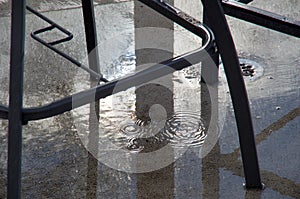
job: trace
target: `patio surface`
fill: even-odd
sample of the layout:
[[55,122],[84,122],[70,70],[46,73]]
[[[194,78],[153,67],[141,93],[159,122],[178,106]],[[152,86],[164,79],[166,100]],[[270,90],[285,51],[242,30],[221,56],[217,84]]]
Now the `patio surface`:
[[[236,124],[224,73],[220,66],[219,85],[220,137],[212,151],[204,158],[197,157],[201,146],[197,145],[189,147],[174,163],[157,171],[146,173],[134,174],[116,170],[96,161],[85,148],[84,138],[88,124],[87,106],[47,119],[31,122],[23,128],[22,191],[23,198],[173,198],[182,199],[207,198],[211,199],[218,198],[268,198],[300,199],[300,193],[300,39],[260,27],[228,16],[228,21],[232,32],[239,56],[256,64],[256,73],[253,78],[245,77],[251,107],[262,180],[267,187],[263,190],[245,190],[242,185],[244,181]],[[30,32],[46,25],[45,23],[28,12],[26,30],[24,101],[26,107],[39,106],[88,88],[89,75],[30,38]],[[111,79],[128,74],[135,70],[134,1],[97,0],[95,10],[99,44],[106,47],[100,51],[101,70],[106,78]],[[48,17],[67,29],[75,35],[72,41],[59,45],[59,48],[86,63],[85,41],[80,1],[30,1],[26,3],[41,11]],[[196,66],[183,71],[174,73],[173,83],[175,92],[174,107],[175,111],[187,112],[192,115],[199,112],[200,102],[198,78]],[[7,106],[8,98],[10,31],[9,3],[0,1],[0,103]],[[101,101],[103,125],[116,125],[130,119],[135,102],[134,90],[129,90]],[[270,3],[262,0],[255,0],[250,4],[300,21],[300,1],[290,0],[286,1],[274,0]],[[0,198],[6,198],[7,121],[0,120]],[[198,47],[196,37],[174,25],[174,54],[178,55]],[[175,5],[197,18],[201,18],[201,8],[200,1],[191,0],[191,7],[180,1],[175,1]],[[59,33],[50,34],[46,33],[44,37],[50,40],[59,37]],[[111,100],[116,107],[108,106]]]

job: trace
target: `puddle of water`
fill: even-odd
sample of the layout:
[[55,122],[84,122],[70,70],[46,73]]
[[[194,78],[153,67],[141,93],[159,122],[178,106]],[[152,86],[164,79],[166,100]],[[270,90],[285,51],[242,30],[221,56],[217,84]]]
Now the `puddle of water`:
[[[46,197],[51,198],[63,197],[84,198],[93,186],[87,183],[88,179],[96,179],[94,191],[101,198],[136,197],[137,183],[136,176],[116,171],[101,164],[97,166],[88,166],[88,155],[83,145],[85,141],[81,139],[78,124],[88,128],[89,105],[66,114],[41,121],[31,123],[24,128],[23,187],[26,196],[30,198]],[[199,69],[197,65],[179,73],[175,72],[173,77],[174,91],[174,113],[166,121],[162,128],[160,123],[139,121],[133,117],[135,109],[135,92],[134,88],[107,98],[100,101],[101,105],[100,114],[102,127],[106,129],[103,136],[109,138],[117,147],[125,149],[135,154],[143,152],[150,145],[162,141],[179,148],[186,146],[193,148],[200,148],[207,136],[200,116]],[[262,122],[255,121],[256,133],[298,104],[299,102],[299,81],[299,53],[286,50],[286,45],[291,49],[297,49],[298,40],[251,25],[231,21],[236,43],[241,56],[241,61],[254,66],[255,74],[251,80],[246,82],[252,104],[253,113],[259,115]],[[227,121],[229,125],[225,129],[223,138],[220,140],[221,152],[201,165],[201,161],[193,153],[189,153],[176,163],[176,171],[169,168],[164,172],[171,175],[176,183],[174,198],[182,198],[188,195],[192,198],[201,198],[202,192],[218,193],[218,188],[220,183],[221,190],[219,195],[228,196],[228,190],[238,190],[236,194],[238,198],[246,191],[230,185],[242,184],[243,178],[233,179],[241,175],[241,163],[233,157],[226,159],[225,163],[221,162],[224,153],[229,157],[229,153],[238,148],[237,134],[235,130],[234,117],[232,113]],[[28,42],[27,47],[27,72],[25,90],[25,104],[29,106],[43,104],[81,90],[89,88],[89,76],[83,73],[43,48]],[[100,42],[109,39],[115,31],[118,35],[121,30],[129,30],[116,39],[116,43],[110,46],[112,50],[103,54],[112,58],[101,60],[103,72],[110,80],[132,73],[135,69],[135,60],[133,36],[132,3],[115,6],[109,5],[96,7],[97,21],[101,31],[98,31]],[[68,16],[62,23],[75,34],[77,41],[60,46],[79,58],[84,58],[84,41],[82,27],[69,22],[69,17],[82,16],[79,9],[58,12],[48,13],[51,18],[58,20]],[[8,54],[9,18],[1,18],[1,46],[5,49],[1,51],[1,102],[6,102],[8,98],[7,94]],[[1,122],[0,191],[0,198],[5,198],[7,122]],[[42,10],[60,9],[66,7],[79,6],[79,1],[60,1],[56,2],[42,1],[28,2]],[[288,198],[289,193],[284,180],[275,174],[263,176],[276,185],[271,188],[282,193]],[[176,39],[175,43],[177,54],[197,46],[195,40],[184,37],[180,42]],[[292,180],[287,182],[295,188],[291,195],[297,197],[297,193],[294,185],[291,177],[295,171],[295,162],[288,168],[284,168],[287,174],[283,176]],[[43,24],[28,16],[29,30],[39,26]],[[161,173],[157,177],[161,188],[171,181],[164,181]],[[277,165],[278,157],[268,159],[265,164]],[[272,139],[269,144],[279,146],[282,139]],[[219,176],[219,167],[235,171],[225,175],[222,169]],[[87,171],[96,169],[99,176],[88,175]],[[229,101],[221,95],[218,99],[225,103]],[[221,180],[217,180],[210,184],[210,179],[214,180],[216,176]],[[282,154],[289,152],[282,146]],[[9,3],[0,4],[0,10]],[[269,153],[260,153],[262,159]],[[206,165],[209,165],[202,172],[200,168]],[[293,151],[299,145],[291,145]],[[296,142],[291,135],[290,142]],[[151,136],[153,130],[159,132]],[[271,150],[267,147],[261,147],[265,150]],[[150,191],[159,192],[158,188]],[[199,190],[203,183],[204,188]],[[294,131],[299,129],[296,125]],[[292,93],[294,98],[289,98]],[[280,111],[275,109],[281,107]],[[152,186],[148,185],[142,189]],[[153,178],[153,174],[148,178]]]
[[[67,114],[32,123],[24,128],[24,147],[23,166],[25,195],[29,197],[36,197],[45,195],[53,198],[58,195],[62,197],[68,193],[77,198],[85,194],[85,171],[89,169],[87,163],[87,155],[83,145],[86,140],[80,138],[81,134],[79,125],[86,129],[88,125],[89,106],[84,106]],[[177,80],[174,87],[176,93],[174,97],[175,101],[174,114],[165,122],[165,126],[151,122],[147,124],[140,123],[132,118],[135,108],[135,89],[130,89],[100,101],[101,105],[100,113],[101,121],[100,125],[106,129],[104,136],[110,139],[117,146],[135,153],[143,152],[147,146],[162,142],[170,143],[174,147],[201,147],[205,137],[203,124],[200,116],[199,65],[190,69],[185,69],[183,73],[174,72],[174,81]],[[27,35],[26,41],[25,95],[24,100],[25,106],[37,106],[45,104],[75,92],[89,88],[89,76],[35,42],[34,43]],[[100,6],[96,6],[97,23],[99,27],[98,36],[101,45],[100,54],[100,62],[104,75],[109,79],[114,79],[131,73],[135,71],[133,12],[132,2],[123,4]],[[53,21],[58,21],[74,34],[76,40],[58,46],[86,63],[84,43],[81,14],[80,9],[72,9],[64,11],[46,13]],[[199,39],[189,35],[177,27],[176,38],[176,55],[199,47]],[[104,180],[96,179],[102,187],[96,189],[96,192],[105,192],[105,187],[110,190],[113,184],[119,184],[120,194],[131,192],[124,184],[132,184],[132,179],[109,179],[113,181],[107,185]],[[36,2],[33,6],[45,10],[76,6],[78,2],[44,2]],[[36,16],[28,15],[27,20],[27,32],[34,30],[44,25],[41,21],[36,20]],[[102,173],[107,173],[111,176],[117,176],[121,174],[101,165]],[[5,72],[1,73],[1,81],[7,86],[7,81],[3,76],[8,73],[8,67],[1,67]],[[1,94],[1,101],[7,101],[7,88],[6,86]],[[78,16],[78,26],[69,22],[70,17]],[[1,169],[5,170],[6,157],[1,157]],[[9,19],[5,17],[0,19],[8,27]],[[1,66],[8,66],[7,60],[1,59]],[[9,30],[6,35],[2,35],[1,39],[8,41]],[[1,175],[1,185],[5,183],[5,175]],[[149,137],[153,130],[158,132],[155,136]],[[0,135],[5,137],[6,131],[2,130]],[[54,39],[57,35],[48,35]],[[110,193],[108,197],[113,197],[114,193]],[[83,190],[76,193],[76,188]],[[5,52],[1,50],[1,55],[4,56]],[[6,143],[0,146],[7,147]],[[3,46],[8,46],[5,41]],[[101,13],[107,13],[104,17]],[[46,186],[52,188],[47,190]],[[69,172],[64,172],[65,168]],[[4,189],[0,192],[5,193]]]

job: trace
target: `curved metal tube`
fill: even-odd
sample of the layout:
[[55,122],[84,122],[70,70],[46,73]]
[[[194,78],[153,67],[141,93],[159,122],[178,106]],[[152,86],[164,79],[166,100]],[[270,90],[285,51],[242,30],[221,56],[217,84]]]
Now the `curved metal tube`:
[[[207,58],[208,58],[210,52],[214,52],[215,48],[214,37],[209,28],[199,22],[195,25],[195,21],[187,23],[186,19],[177,14],[184,13],[179,10],[176,12],[172,12],[167,6],[161,7],[158,1],[146,1],[148,6],[154,9],[158,9],[160,13],[197,35],[203,39],[203,46],[191,52],[175,58],[168,60],[144,70],[124,78],[110,82],[82,92],[77,93],[43,106],[23,109],[23,123],[27,123],[29,121],[42,119],[54,116],[84,105],[108,96],[117,91],[114,89],[116,84],[118,84],[118,89],[120,84],[124,85],[123,90],[127,89],[160,77],[170,73],[176,70],[180,70],[184,68],[200,62]],[[8,112],[8,108],[4,106],[0,106],[0,118],[7,119]],[[77,103],[73,103],[75,99]]]
[[[197,63],[209,57],[208,51],[212,48],[214,48],[213,42],[209,39],[206,44],[201,48],[192,52],[166,61],[134,74],[121,79],[110,82],[82,92],[77,93],[47,105],[41,107],[31,108],[27,108],[23,109],[23,121],[27,122],[31,120],[36,120],[51,117],[71,110],[113,94],[141,84],[174,72],[174,70],[179,70]],[[115,87],[118,83],[118,90],[115,90]]]

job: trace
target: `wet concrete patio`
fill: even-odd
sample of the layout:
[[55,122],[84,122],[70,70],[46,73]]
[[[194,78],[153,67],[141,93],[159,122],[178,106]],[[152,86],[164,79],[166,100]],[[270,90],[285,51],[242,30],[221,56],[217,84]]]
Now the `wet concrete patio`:
[[[262,179],[267,189],[247,191],[243,188],[244,176],[234,115],[222,66],[219,77],[219,126],[220,136],[216,145],[206,157],[199,158],[200,143],[199,132],[194,129],[199,123],[199,118],[193,116],[200,112],[199,72],[198,65],[173,74],[174,104],[175,116],[186,117],[190,131],[195,133],[186,138],[195,139],[183,153],[175,147],[174,151],[176,161],[168,166],[157,171],[137,174],[127,173],[107,166],[90,155],[86,149],[85,137],[88,129],[88,105],[64,114],[47,119],[31,122],[23,128],[22,190],[23,198],[199,198],[300,198],[300,86],[300,39],[296,38],[228,17],[231,29],[240,58],[254,63],[256,72],[253,78],[245,77],[251,108]],[[47,25],[28,12],[26,31],[24,102],[26,107],[39,106],[83,90],[89,88],[89,75],[30,38],[30,32]],[[135,50],[134,1],[102,1],[98,0],[95,7],[101,69],[105,77],[112,79],[131,73],[135,70],[136,57]],[[86,64],[85,41],[80,1],[63,1],[27,1],[32,6],[73,33],[74,40],[57,46]],[[132,134],[133,114],[136,104],[135,89],[129,90],[101,100],[101,125],[108,130],[107,137],[119,146],[126,147],[128,143],[124,142],[124,134]],[[0,1],[0,103],[7,106],[8,98],[10,31],[9,3]],[[251,5],[281,14],[300,21],[300,2],[291,0],[283,2],[279,0],[271,1],[255,0]],[[0,198],[6,198],[7,122],[0,119]],[[178,55],[198,47],[201,40],[174,25],[174,54]],[[201,9],[200,0],[189,3],[175,1],[175,5],[197,18],[201,18]],[[60,32],[42,35],[49,40],[60,37]],[[189,113],[183,116],[176,113]],[[136,153],[135,147],[131,152]]]

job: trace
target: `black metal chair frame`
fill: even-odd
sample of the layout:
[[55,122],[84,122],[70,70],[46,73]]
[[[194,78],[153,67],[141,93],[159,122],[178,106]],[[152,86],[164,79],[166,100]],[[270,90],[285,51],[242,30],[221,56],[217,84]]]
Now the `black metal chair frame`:
[[[26,5],[25,1],[12,0],[10,68],[9,97],[9,108],[0,104],[0,119],[8,119],[8,179],[7,190],[8,198],[21,198],[21,173],[22,141],[22,126],[32,120],[37,120],[54,116],[76,108],[72,106],[72,98],[76,97],[80,101],[75,105],[80,106],[91,103],[91,99],[98,100],[112,94],[114,87],[118,81],[122,81],[125,85],[123,90],[132,87],[170,73],[169,66],[175,70],[180,70],[184,68],[200,62],[204,60],[206,55],[203,51],[209,52],[209,56],[214,57],[220,53],[223,63],[229,86],[237,124],[245,178],[245,188],[263,189],[263,185],[261,181],[251,116],[247,94],[240,68],[237,54],[227,22],[224,14],[226,14],[294,36],[300,37],[300,23],[275,14],[233,1],[206,0],[202,0],[205,15],[204,22],[209,22],[209,28],[199,22],[197,22],[191,17],[182,17],[182,12],[178,9],[160,0],[138,0],[202,38],[204,44],[198,49],[194,51],[166,61],[130,76],[122,79],[109,82],[102,76],[99,70],[98,52],[93,51],[97,44],[96,29],[93,4],[93,0],[82,0],[82,5],[85,29],[87,49],[87,53],[94,53],[89,58],[89,67],[85,66],[73,58],[54,47],[57,44],[72,39],[72,34],[56,23],[47,18],[31,8],[27,7],[28,10],[50,24],[50,26],[33,32],[31,36],[36,40],[83,69],[88,72],[94,80],[101,81],[105,83],[97,86],[96,89],[87,90],[62,99],[41,107],[27,108],[23,108],[23,85],[25,22],[25,17]],[[52,30],[56,28],[66,34],[66,37],[60,40],[51,42],[46,42],[37,35],[43,32]]]

